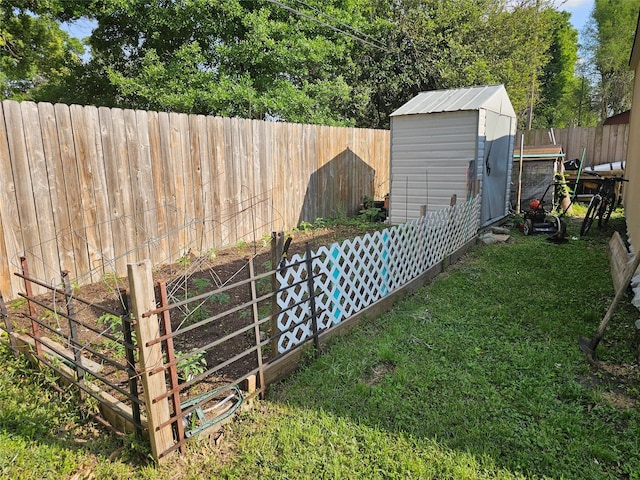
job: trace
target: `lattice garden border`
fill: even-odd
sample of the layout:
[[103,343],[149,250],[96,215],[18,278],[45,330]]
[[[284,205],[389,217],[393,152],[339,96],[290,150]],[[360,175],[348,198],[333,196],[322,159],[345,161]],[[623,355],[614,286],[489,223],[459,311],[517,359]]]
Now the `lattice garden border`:
[[[476,235],[479,227],[480,196],[468,201],[427,215],[402,225],[390,227],[381,231],[321,247],[316,252],[311,252],[317,315],[317,331],[320,332],[335,326],[414,279],[455,251]],[[285,353],[311,338],[313,334],[309,290],[306,280],[308,274],[304,256],[296,254],[287,262],[298,266],[279,270],[277,277],[280,288],[277,301],[282,313],[278,315],[277,325],[281,334],[278,341],[278,353]],[[284,288],[296,284],[295,288]]]

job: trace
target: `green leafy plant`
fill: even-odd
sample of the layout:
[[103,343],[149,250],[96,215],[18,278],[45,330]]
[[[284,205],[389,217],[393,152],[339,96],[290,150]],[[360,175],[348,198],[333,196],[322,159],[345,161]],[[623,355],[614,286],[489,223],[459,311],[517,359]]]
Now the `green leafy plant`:
[[115,291],[120,283],[120,279],[116,273],[112,272],[108,272],[108,273],[103,274],[102,279],[103,283],[108,287],[111,292]]
[[186,253],[176,260],[176,261],[183,269],[187,268],[191,263],[191,259],[190,254]]
[[568,174],[555,173],[554,178],[554,204],[553,206],[556,211],[562,211],[562,204],[564,199],[570,197],[572,193],[567,180]]
[[193,278],[193,283],[196,289],[197,294],[199,294],[203,293],[206,289],[211,287],[212,283],[211,279],[205,278],[195,278],[194,280]]
[[216,302],[222,304],[229,304],[231,301],[230,296],[228,293],[224,292],[219,292],[213,294],[209,296],[209,301],[214,302]]
[[313,224],[306,221],[301,221],[298,226],[298,229],[306,234],[313,230],[314,226]]
[[[123,320],[121,316],[109,313],[105,313],[98,318],[97,323],[106,327],[105,332],[110,334],[115,340],[104,338],[101,343],[105,348],[113,353],[115,357],[121,359],[126,357],[126,348],[124,344]],[[135,344],[135,331],[131,331],[133,343]]]
[[179,376],[183,381],[187,381],[194,377],[203,373],[206,369],[207,365],[207,361],[204,355],[204,352],[198,352],[194,349],[187,353],[184,353],[176,351],[176,356],[179,360],[176,366]]

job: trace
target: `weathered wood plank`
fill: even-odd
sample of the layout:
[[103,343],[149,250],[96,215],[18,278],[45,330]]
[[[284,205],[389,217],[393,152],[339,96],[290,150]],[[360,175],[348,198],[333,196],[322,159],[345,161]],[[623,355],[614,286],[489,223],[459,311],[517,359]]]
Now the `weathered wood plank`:
[[[59,257],[56,262],[61,270],[69,271],[73,279],[77,276],[76,267],[73,255],[73,245],[71,233],[71,226],[65,188],[64,179],[65,174],[63,166],[58,135],[58,126],[53,105],[49,103],[38,103],[38,111],[42,132],[43,145],[46,160],[49,191],[51,199],[57,248]],[[59,276],[59,270],[55,276]]]
[[[175,257],[171,260],[176,260],[186,251],[188,235],[185,226],[186,211],[185,182],[183,167],[183,148],[182,146],[184,134],[182,120],[184,115],[176,113],[170,113],[169,118],[170,130],[171,134],[170,141],[170,157],[165,160],[170,161],[170,165],[165,164],[165,167],[169,167],[167,170],[168,182],[172,182],[175,199],[177,224],[174,227],[178,243],[178,250],[171,250]],[[170,176],[168,172],[173,173]]]
[[274,143],[275,135],[274,128],[275,122],[264,122],[264,142],[263,151],[264,157],[261,163],[261,167],[263,171],[262,176],[262,185],[264,196],[264,207],[266,228],[262,231],[263,235],[268,234],[275,230],[274,221],[275,221],[274,202],[274,185],[275,165],[276,161],[274,157]]
[[298,150],[291,140],[297,135],[295,124],[285,124],[286,136],[285,150],[286,162],[286,168],[284,171],[283,187],[284,191],[284,201],[283,210],[286,225],[297,225],[298,219],[298,214],[297,209],[299,204],[296,190],[298,169],[297,166],[299,162]]
[[214,231],[213,222],[213,193],[212,188],[211,165],[212,152],[209,142],[209,137],[207,117],[203,115],[198,115],[196,124],[199,141],[199,150],[200,170],[202,186],[202,218],[203,232],[202,245],[199,249],[204,253],[208,252],[214,245],[213,235]]
[[[172,146],[172,132],[170,118],[169,114],[165,112],[158,112],[158,122],[160,146],[159,156],[154,162],[154,168],[160,171],[154,174],[154,185],[156,189],[156,201],[160,205],[164,205],[166,223],[164,231],[160,230],[160,234],[164,236],[167,240],[167,247],[166,257],[172,260],[179,257],[179,248],[178,229],[179,221],[178,212],[175,174],[172,156],[174,150]],[[157,177],[158,173],[161,173],[161,178]]]
[[199,134],[198,115],[188,115],[189,127],[189,139],[190,151],[188,167],[191,172],[191,180],[193,203],[193,215],[192,219],[195,223],[195,227],[194,250],[200,252],[203,246],[204,230],[203,222],[204,218],[203,191],[203,185],[200,148],[201,139]]
[[618,127],[617,132],[618,132],[615,149],[615,153],[611,162],[615,162],[622,161],[626,160],[626,145],[627,137],[626,132],[628,128],[628,124],[621,124],[616,126]]
[[[38,228],[38,221],[28,155],[27,138],[29,130],[32,126],[23,124],[22,104],[15,102],[5,102],[5,119],[8,131],[8,141],[10,156],[12,158],[13,176],[16,194],[18,211],[22,234],[22,242],[20,246],[26,256],[29,266],[31,275],[35,278],[45,281],[45,274],[43,262],[42,243]],[[42,293],[42,288],[34,288],[34,293]]]
[[71,105],[70,110],[78,173],[80,202],[84,224],[84,238],[78,238],[79,242],[84,241],[88,250],[89,260],[89,270],[79,272],[80,282],[97,282],[101,276],[97,270],[101,264],[101,241],[97,221],[97,207],[94,188],[93,186],[95,173],[94,168],[95,162],[95,144],[93,140],[93,133],[88,125],[88,112],[84,107],[77,105]]
[[113,250],[112,259],[109,265],[104,267],[106,272],[122,275],[126,274],[126,261],[127,243],[125,226],[122,220],[124,208],[121,182],[126,180],[121,178],[118,166],[116,143],[118,139],[114,134],[112,111],[105,107],[99,107],[98,112],[102,150],[102,157],[104,165],[104,179],[105,191],[101,194],[107,197],[109,212],[109,221],[113,244]]
[[274,161],[273,165],[274,171],[273,179],[274,183],[272,196],[274,204],[273,208],[275,217],[274,226],[274,231],[284,231],[287,225],[285,207],[286,203],[285,198],[285,190],[284,183],[289,163],[286,147],[287,138],[286,140],[287,125],[279,123],[274,126],[275,138],[273,146],[274,151],[273,155]]
[[141,378],[143,383],[152,454],[157,459],[162,459],[162,454],[168,450],[173,444],[172,428],[170,424],[160,427],[170,419],[170,415],[168,398],[155,401],[168,392],[164,372],[152,374],[151,370],[164,364],[161,344],[147,345],[149,341],[154,340],[160,336],[160,329],[157,314],[145,318],[144,313],[153,310],[156,306],[150,260],[128,265],[128,273],[131,295],[132,312],[135,319],[135,330],[139,345],[140,366],[142,370]]
[[327,126],[320,126],[320,139],[318,142],[318,189],[324,194],[320,197],[318,209],[318,217],[327,218],[333,216],[333,212],[331,211],[334,194],[333,167],[331,164],[331,152],[332,148],[330,138],[332,128]]
[[622,288],[626,288],[626,285],[623,284],[625,276],[625,271],[630,260],[630,256],[622,238],[618,232],[614,232],[609,242],[609,258],[612,280],[616,293]]
[[159,116],[158,112],[147,112],[147,130],[149,142],[149,159],[151,170],[153,189],[153,203],[155,206],[155,228],[153,246],[152,259],[155,263],[161,258],[172,259],[169,250],[169,242],[167,232],[167,202],[165,197],[162,153],[162,146]]
[[5,300],[12,300],[22,288],[22,281],[12,273],[19,271],[19,262],[18,258],[22,253],[22,239],[20,219],[18,209],[13,169],[10,155],[8,139],[9,132],[5,120],[5,112],[7,105],[12,101],[5,101],[0,104],[0,170],[5,172],[4,181],[0,183],[0,231],[2,231],[2,238],[0,238],[0,290]]
[[99,238],[100,250],[98,254],[100,261],[92,267],[98,275],[103,276],[106,271],[112,273],[115,269],[114,260],[115,256],[109,198],[105,193],[107,189],[105,167],[104,148],[102,144],[100,120],[98,109],[92,105],[84,107],[89,144],[89,150],[90,154],[87,159],[90,163],[92,174],[92,186],[96,209],[96,220]]
[[223,118],[223,131],[225,138],[224,144],[225,148],[224,158],[225,162],[226,186],[226,201],[224,205],[222,221],[229,224],[229,236],[226,240],[225,244],[236,243],[239,237],[238,218],[238,211],[240,207],[239,196],[239,187],[240,181],[236,166],[236,161],[234,141],[235,141],[232,131],[235,126],[236,119]]
[[210,167],[212,210],[213,247],[217,249],[223,244],[223,239],[228,237],[229,233],[226,224],[222,222],[223,198],[226,198],[226,188],[224,164],[224,135],[222,130],[223,126],[222,117],[207,117],[207,126],[209,138]]
[[185,253],[195,245],[195,231],[193,223],[195,218],[194,181],[194,175],[192,169],[190,155],[191,150],[190,145],[190,131],[188,114],[178,114],[178,120],[180,128],[181,141],[180,143],[181,149],[179,157],[175,158],[182,171],[182,176],[183,188],[182,192],[184,200],[184,204],[181,221],[182,227],[185,233],[185,243],[181,246],[185,251]]
[[[629,125],[623,124],[619,125],[609,125],[594,127],[572,127],[564,129],[554,130],[557,142],[563,146],[567,159],[581,158],[583,147],[586,148],[584,165],[588,166],[624,160],[628,143]],[[529,143],[537,141],[539,145],[545,144],[544,137],[545,129],[525,131],[525,145],[533,145],[537,143]]]
[[131,190],[129,199],[132,209],[132,228],[135,234],[134,255],[135,260],[139,261],[149,257],[148,245],[146,244],[147,236],[144,223],[144,206],[139,192],[140,186],[140,160],[139,158],[140,150],[138,146],[138,128],[136,113],[134,110],[128,109],[123,110],[124,127],[127,151],[128,166]]
[[118,228],[125,234],[119,245],[125,249],[116,255],[125,258],[127,262],[135,261],[138,256],[137,249],[136,218],[134,192],[132,186],[131,172],[129,158],[129,149],[127,137],[127,127],[125,119],[125,111],[121,109],[111,109],[113,136],[114,158],[115,162],[112,183],[118,189],[120,198],[115,205],[121,209],[114,213],[114,220],[120,224]]
[[58,131],[62,168],[64,172],[64,181],[71,228],[70,234],[73,247],[73,258],[75,262],[75,269],[68,269],[76,272],[75,278],[89,271],[90,267],[89,255],[85,232],[85,222],[82,204],[81,190],[77,162],[77,157],[74,140],[74,132],[71,117],[70,107],[62,104],[55,104],[54,109]]
[[259,239],[269,224],[268,218],[267,185],[266,187],[267,172],[266,163],[267,153],[266,122],[253,120],[250,125],[252,129],[252,143],[248,146],[252,148],[250,169],[253,175],[253,189],[255,198],[253,216],[254,214],[253,236]]
[[42,254],[41,260],[44,275],[41,279],[49,282],[53,279],[59,278],[60,270],[59,255],[56,238],[56,233],[47,167],[39,113],[37,105],[32,102],[22,102],[21,106],[24,125],[27,133],[26,138],[26,146],[34,198],[38,200],[35,203],[35,214],[37,218],[37,226],[41,243],[40,247]]
[[249,120],[239,119],[234,119],[232,132],[234,156],[235,156],[234,169],[234,175],[237,179],[235,197],[238,207],[237,216],[238,240],[248,241],[252,239],[251,230],[251,209],[253,198],[253,194],[249,177],[249,170],[248,165],[249,153],[246,146],[251,143],[247,141],[246,130]]
[[144,234],[144,241],[148,244],[149,255],[149,259],[162,258],[163,253],[157,241],[158,236],[157,205],[156,207],[152,167],[151,163],[152,159],[150,151],[149,124],[147,111],[135,110],[138,135],[138,153],[137,157],[138,163],[138,168],[137,187],[135,193],[139,198],[139,204],[142,208],[142,222]]

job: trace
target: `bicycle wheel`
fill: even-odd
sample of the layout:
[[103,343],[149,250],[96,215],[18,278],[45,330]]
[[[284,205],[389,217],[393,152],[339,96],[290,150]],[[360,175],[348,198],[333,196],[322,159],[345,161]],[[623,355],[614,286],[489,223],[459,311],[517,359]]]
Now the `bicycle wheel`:
[[581,227],[580,234],[582,236],[586,235],[590,229],[600,205],[600,198],[594,196],[591,201]]
[[616,205],[616,200],[615,196],[612,192],[610,195],[607,195],[606,202],[603,207],[603,211],[601,216],[599,216],[598,222],[598,226],[601,228],[607,224]]

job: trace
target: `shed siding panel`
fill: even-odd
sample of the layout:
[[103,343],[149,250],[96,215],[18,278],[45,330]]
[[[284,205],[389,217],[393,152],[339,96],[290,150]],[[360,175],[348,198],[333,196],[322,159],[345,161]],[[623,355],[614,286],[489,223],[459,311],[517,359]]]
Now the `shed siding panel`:
[[399,116],[392,119],[391,176],[390,218],[392,223],[401,223],[418,217],[421,205],[427,205],[428,211],[434,211],[449,206],[452,194],[456,194],[459,199],[465,199],[467,190],[467,172],[470,162],[476,159],[477,152],[478,111],[446,112],[433,114]]

